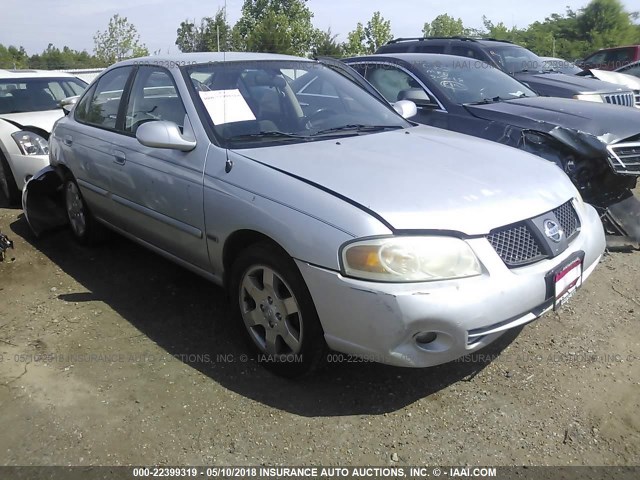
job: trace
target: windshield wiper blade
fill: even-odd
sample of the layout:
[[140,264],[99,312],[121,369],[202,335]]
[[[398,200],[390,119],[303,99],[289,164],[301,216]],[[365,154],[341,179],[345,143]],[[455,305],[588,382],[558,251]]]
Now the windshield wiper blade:
[[470,105],[476,105],[485,104],[496,103],[504,100],[502,97],[498,96],[491,98],[485,98],[479,101],[467,103]]
[[398,125],[374,125],[352,124],[335,127],[320,130],[310,135],[313,136],[317,136],[337,134],[348,134],[370,132],[375,132],[389,130],[401,129],[405,127]]
[[276,131],[265,131],[263,132],[252,133],[246,134],[242,134],[229,137],[229,140],[233,141],[251,139],[267,138],[286,139],[304,139],[309,137],[292,133]]

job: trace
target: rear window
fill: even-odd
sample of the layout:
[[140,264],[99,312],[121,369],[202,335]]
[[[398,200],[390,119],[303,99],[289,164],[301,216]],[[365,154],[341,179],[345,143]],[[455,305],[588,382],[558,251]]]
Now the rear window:
[[4,114],[39,111],[52,110],[59,108],[59,102],[65,98],[79,95],[83,93],[87,84],[81,80],[73,78],[37,78],[4,79],[0,80],[0,114]]

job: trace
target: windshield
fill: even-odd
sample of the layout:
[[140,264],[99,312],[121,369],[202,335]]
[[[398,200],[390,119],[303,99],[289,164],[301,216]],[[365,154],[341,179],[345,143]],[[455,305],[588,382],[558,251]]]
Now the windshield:
[[416,62],[415,65],[435,83],[443,94],[447,96],[450,101],[460,104],[496,101],[537,96],[534,92],[512,77],[501,71],[483,62],[477,60],[458,58],[425,62]]
[[79,95],[86,89],[86,84],[81,80],[73,78],[15,78],[13,79],[0,79],[0,114],[5,114],[51,110],[59,108],[59,102],[65,98]]
[[286,61],[248,61],[189,65],[184,68],[195,89],[195,101],[204,107],[204,120],[212,125],[216,135],[224,145],[236,148],[261,146],[267,143],[312,141],[338,136],[361,135],[412,126],[389,107],[337,72],[316,62]]
[[492,45],[487,50],[492,59],[499,65],[502,70],[509,73],[517,73],[525,71],[536,72],[544,71],[544,61],[532,52],[522,47],[515,45]]
[[544,71],[553,71],[561,73],[568,75],[576,75],[584,71],[573,63],[565,60],[552,58],[543,58],[542,66]]

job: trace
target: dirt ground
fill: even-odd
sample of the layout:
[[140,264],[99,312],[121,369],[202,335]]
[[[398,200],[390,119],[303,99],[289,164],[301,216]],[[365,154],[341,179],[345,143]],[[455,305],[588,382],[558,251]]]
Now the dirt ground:
[[0,268],[0,459],[2,465],[381,465],[640,465],[640,252],[608,254],[590,279],[560,314],[549,314],[466,360],[424,370],[399,369],[377,364],[347,363],[331,365],[316,377],[296,382],[276,378],[244,355],[244,347],[235,340],[222,290],[117,235],[105,246],[88,248],[77,246],[65,229],[35,240],[19,209],[9,209],[1,202],[0,227],[16,244]]

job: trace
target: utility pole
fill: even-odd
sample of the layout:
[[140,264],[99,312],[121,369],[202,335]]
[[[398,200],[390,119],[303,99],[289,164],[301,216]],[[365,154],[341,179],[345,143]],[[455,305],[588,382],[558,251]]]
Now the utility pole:
[[216,25],[217,39],[217,47],[219,53],[220,51],[220,40],[219,29],[219,25]]

